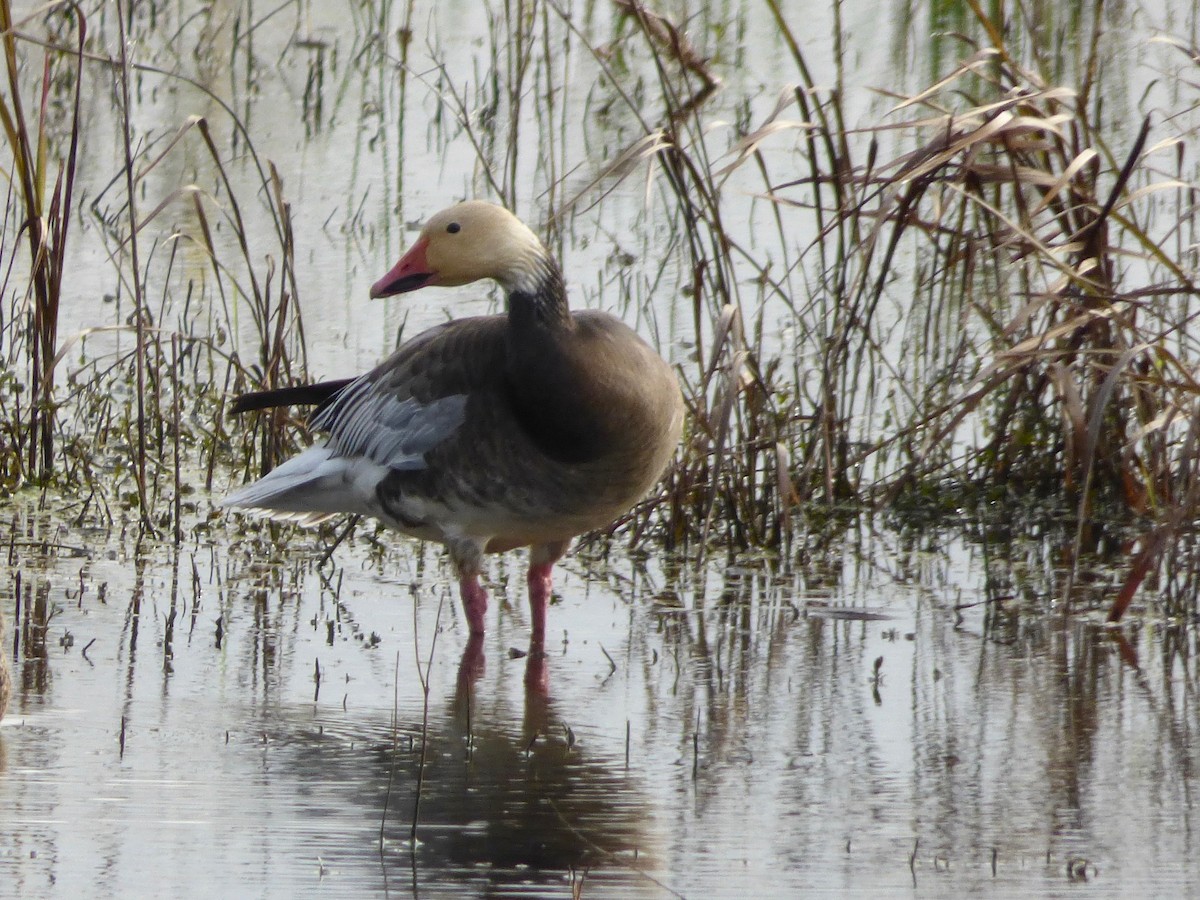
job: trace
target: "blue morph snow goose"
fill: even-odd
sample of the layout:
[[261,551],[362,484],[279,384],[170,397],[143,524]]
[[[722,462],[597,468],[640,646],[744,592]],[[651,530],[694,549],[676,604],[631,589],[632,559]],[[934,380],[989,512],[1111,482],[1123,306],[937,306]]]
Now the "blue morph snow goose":
[[225,499],[224,506],[264,511],[273,516],[311,524],[340,513],[366,514],[405,534],[445,544],[456,569],[464,611],[472,634],[484,633],[487,594],[480,581],[483,554],[530,546],[528,588],[534,639],[543,637],[553,566],[578,534],[610,524],[640,500],[663,474],[679,441],[684,412],[679,386],[670,366],[630,328],[609,313],[569,310],[559,264],[533,232],[505,208],[482,201],[466,201],[433,216],[408,252],[371,290],[371,297],[386,297],[434,285],[455,286],[493,278],[507,294],[506,314],[453,320],[414,337],[373,370],[358,378],[242,397],[234,410],[304,402],[320,404],[310,424],[328,437]]

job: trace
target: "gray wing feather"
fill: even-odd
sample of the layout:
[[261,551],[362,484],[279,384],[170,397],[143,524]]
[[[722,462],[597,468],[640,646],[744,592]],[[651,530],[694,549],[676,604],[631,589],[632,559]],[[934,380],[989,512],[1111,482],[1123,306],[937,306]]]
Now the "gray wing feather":
[[423,403],[411,397],[401,399],[365,376],[350,384],[338,394],[337,398],[313,419],[312,426],[329,434],[328,446],[339,456],[363,456],[378,464],[397,470],[413,470],[426,468],[424,454],[456,431],[465,419],[466,394],[455,394]]

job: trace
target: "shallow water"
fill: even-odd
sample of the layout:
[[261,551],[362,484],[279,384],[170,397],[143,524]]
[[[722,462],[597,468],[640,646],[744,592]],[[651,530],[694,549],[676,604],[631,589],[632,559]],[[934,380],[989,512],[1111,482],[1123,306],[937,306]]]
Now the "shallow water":
[[[1200,894],[1200,840],[1194,827],[1198,718],[1195,626],[1150,614],[1117,634],[1058,608],[1047,537],[984,551],[937,527],[913,539],[863,525],[789,561],[695,561],[587,547],[561,565],[546,657],[530,657],[520,554],[492,562],[490,631],[479,648],[469,645],[447,568],[435,550],[361,529],[321,567],[331,537],[194,519],[181,546],[136,539],[136,524],[74,524],[75,509],[41,514],[31,494],[3,501],[6,566],[0,609],[18,624],[14,700],[0,732],[0,896],[260,895],[570,896],[708,896],[891,895],[1143,896]],[[366,4],[283,4],[270,10],[222,3],[136,6],[140,59],[194,76],[243,116],[257,152],[278,164],[293,212],[311,372],[333,378],[365,369],[392,348],[397,332],[492,308],[482,292],[427,292],[368,306],[367,289],[411,238],[406,225],[460,196],[487,191],[476,149],[449,113],[448,87],[470,85],[472,115],[488,108],[489,24],[478,3],[417,4],[408,98],[400,98],[393,66],[398,9],[375,29]],[[577,304],[616,310],[681,361],[695,349],[685,273],[670,269],[671,211],[635,176],[569,222],[562,248]],[[606,116],[591,60],[577,44],[552,72],[532,75],[519,118],[515,195],[519,211],[533,222],[640,134],[629,114]],[[59,335],[125,322],[129,309],[100,219],[121,216],[120,152],[108,69],[96,67],[85,102],[80,204]],[[868,89],[928,83],[956,55],[924,34],[956,26],[900,13],[880,24],[877,4],[844,4],[849,119],[875,125],[892,102]],[[760,123],[795,72],[765,13],[708,5],[691,23],[727,86],[705,110],[710,122]],[[135,89],[136,135],[164,143],[189,115],[207,115],[248,219],[254,265],[279,256],[258,198],[257,173],[214,100],[147,71]],[[205,335],[226,325],[205,255],[185,239],[168,265],[172,234],[197,235],[194,209],[180,200],[143,231],[158,323]],[[214,223],[227,202],[194,135],[140,181],[142,215],[195,179]],[[1156,68],[1128,62],[1145,49],[1133,29],[1111,31],[1120,46],[1104,109],[1116,118],[1167,89]],[[94,334],[64,357],[59,380],[127,348],[129,333]],[[802,36],[815,71],[833,67],[826,7],[812,3]],[[598,45],[621,34],[606,3],[581,3],[574,21]],[[750,224],[774,213],[753,195],[759,180],[727,183],[725,203]],[[773,173],[794,165],[795,136],[763,144]],[[550,76],[568,99],[553,115],[535,102]],[[233,235],[217,226],[214,241],[223,262],[237,261]],[[248,313],[232,315],[247,359],[254,354]],[[101,51],[113,52],[115,27],[92,16]],[[652,59],[632,54],[620,61],[653,83]],[[319,113],[304,95],[314,72],[325,80]],[[187,498],[206,517],[212,499],[200,489]],[[1098,606],[1113,575],[1093,571]],[[797,216],[795,246],[811,240]],[[420,685],[428,661],[428,710]]]
[[[322,543],[290,532],[278,562],[254,539],[123,549],[118,534],[81,533],[32,515],[21,519],[13,551],[27,609],[53,608],[44,643],[25,626],[13,707],[0,729],[0,805],[7,822],[0,861],[0,893],[109,896],[255,893],[266,896],[416,891],[420,895],[564,896],[581,879],[585,896],[862,895],[996,893],[1034,896],[1187,894],[1200,889],[1200,842],[1192,823],[1196,782],[1195,628],[1162,622],[1134,626],[1124,647],[1102,627],[1014,608],[988,623],[981,608],[953,609],[979,597],[980,552],[944,535],[937,553],[914,553],[884,536],[867,538],[854,555],[826,561],[821,579],[776,573],[756,564],[694,566],[583,552],[563,566],[545,658],[522,657],[528,634],[518,559],[496,561],[489,635],[471,647],[438,554],[403,540],[385,551],[363,533],[337,549],[332,566],[315,570]],[[424,739],[421,673],[429,659],[429,715]],[[417,842],[409,841],[425,746]]]

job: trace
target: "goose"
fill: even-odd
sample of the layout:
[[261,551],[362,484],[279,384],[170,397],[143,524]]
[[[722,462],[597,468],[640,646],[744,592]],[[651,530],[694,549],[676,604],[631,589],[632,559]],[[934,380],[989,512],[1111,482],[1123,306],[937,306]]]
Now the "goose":
[[570,311],[560,266],[536,234],[503,206],[471,199],[432,216],[406,254],[369,290],[372,298],[388,297],[432,286],[459,286],[491,278],[508,297],[505,314],[454,319],[409,339],[377,367],[360,377],[242,396],[234,411],[300,403],[317,405],[309,424],[327,437],[224,499],[222,505],[308,525],[345,513],[369,516],[403,534],[444,544],[456,572],[463,611],[472,636],[484,634],[488,595],[481,582],[484,555],[529,547],[527,582],[533,639],[543,638],[554,567],[577,535],[609,525],[642,499],[668,468],[681,435],[684,407],[678,382],[670,365],[620,319],[601,311]]

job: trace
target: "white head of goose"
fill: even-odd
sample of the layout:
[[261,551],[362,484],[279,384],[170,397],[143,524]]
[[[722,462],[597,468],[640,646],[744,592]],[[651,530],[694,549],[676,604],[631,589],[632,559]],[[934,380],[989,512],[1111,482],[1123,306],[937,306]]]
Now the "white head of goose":
[[296,403],[319,403],[311,425],[328,437],[224,500],[225,506],[257,510],[309,525],[343,512],[369,515],[403,533],[444,543],[456,568],[465,615],[472,635],[484,633],[487,595],[479,580],[483,554],[530,546],[528,586],[534,640],[543,638],[552,567],[578,534],[610,524],[643,497],[668,466],[680,436],[684,408],[676,378],[667,363],[621,321],[603,312],[570,312],[559,266],[535,234],[503,207],[470,200],[435,215],[394,268],[371,288],[372,297],[385,297],[434,285],[453,286],[491,278],[507,292],[507,314],[453,320],[414,337],[377,367],[359,378],[245,396],[233,405],[235,411]]

